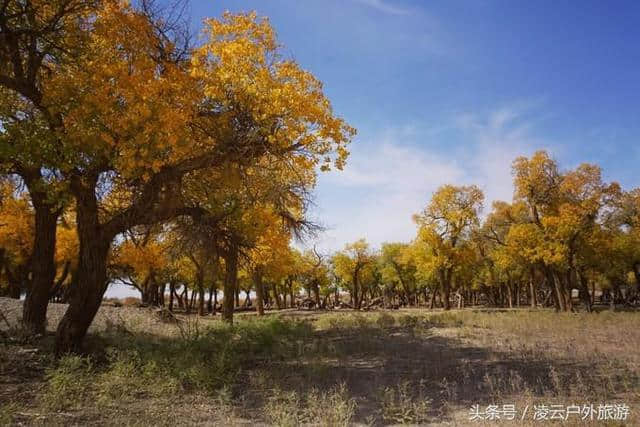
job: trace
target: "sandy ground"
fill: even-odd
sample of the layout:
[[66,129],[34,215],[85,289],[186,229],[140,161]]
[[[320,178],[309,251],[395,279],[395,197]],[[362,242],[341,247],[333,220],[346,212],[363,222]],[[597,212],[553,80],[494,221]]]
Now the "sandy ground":
[[[144,309],[132,307],[116,307],[104,305],[100,308],[89,330],[92,333],[105,330],[114,325],[120,325],[124,324],[129,328],[137,330],[148,330],[159,323],[158,319],[150,314],[155,310],[151,309]],[[16,325],[19,321],[22,315],[22,309],[23,301],[9,298],[4,298],[0,297],[0,313],[4,315],[11,326]],[[47,310],[47,332],[55,332],[57,326],[67,309],[68,304],[50,303]],[[5,330],[9,327],[0,315],[0,330]]]

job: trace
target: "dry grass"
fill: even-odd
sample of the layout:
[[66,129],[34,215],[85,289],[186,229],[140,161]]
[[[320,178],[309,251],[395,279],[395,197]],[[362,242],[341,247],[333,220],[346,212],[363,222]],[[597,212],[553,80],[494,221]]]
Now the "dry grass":
[[[324,313],[289,311],[271,314],[260,320],[248,313],[231,328],[212,318],[182,317],[178,324],[164,322],[149,309],[103,307],[88,343],[88,356],[54,360],[50,355],[51,337],[35,345],[0,344],[0,423],[50,424],[205,425],[213,424],[336,425],[440,424],[478,425],[468,419],[471,405],[514,404],[519,411],[541,404],[627,403],[632,409],[627,425],[639,424],[640,394],[640,318],[638,313],[560,314],[542,310],[464,310],[447,312],[419,310],[405,310],[362,313],[347,311]],[[522,421],[499,421],[509,425],[539,425],[529,417]],[[566,425],[583,425],[577,418]]]

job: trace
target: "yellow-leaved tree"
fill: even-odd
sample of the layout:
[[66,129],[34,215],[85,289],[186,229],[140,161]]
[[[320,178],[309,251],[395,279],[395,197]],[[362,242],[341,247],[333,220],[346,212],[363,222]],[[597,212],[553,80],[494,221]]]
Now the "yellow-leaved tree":
[[444,308],[450,310],[450,293],[456,270],[463,267],[469,253],[468,248],[471,231],[479,225],[479,214],[483,206],[484,196],[481,190],[475,186],[462,186],[444,185],[435,192],[430,202],[422,212],[413,217],[419,228],[417,241],[421,248],[417,261],[417,268],[423,271],[422,276],[432,275],[437,277],[442,292]]

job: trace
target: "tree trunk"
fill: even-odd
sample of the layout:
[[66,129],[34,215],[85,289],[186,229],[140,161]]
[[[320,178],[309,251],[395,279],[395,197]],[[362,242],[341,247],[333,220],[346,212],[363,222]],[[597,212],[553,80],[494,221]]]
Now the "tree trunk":
[[61,211],[54,208],[43,200],[44,195],[32,194],[32,200],[35,211],[35,225],[34,244],[31,257],[31,282],[24,302],[22,323],[25,330],[31,334],[42,334],[45,330],[47,308],[50,294],[56,274],[55,259],[56,231],[57,221]]
[[438,287],[434,288],[432,293],[431,294],[430,304],[429,307],[430,309],[434,309],[435,307],[435,303],[436,295],[438,291]]
[[139,289],[141,296],[140,295],[141,304],[146,305],[151,305],[151,296],[149,283],[151,280],[151,275],[149,275],[141,285]]
[[530,295],[530,302],[531,308],[536,308],[537,306],[536,283],[535,285],[535,282],[533,275],[530,279],[529,283]]
[[213,286],[212,286],[210,287],[209,288],[209,292],[207,306],[207,311],[208,313],[212,313],[213,311]]
[[564,299],[564,292],[561,286],[560,280],[555,273],[548,269],[548,278],[551,288],[554,293],[555,301],[556,305],[556,309],[560,311],[566,311],[566,303]]
[[107,259],[113,237],[104,232],[99,222],[97,197],[95,191],[95,185],[98,179],[97,175],[86,185],[77,181],[72,183],[76,200],[76,220],[79,243],[79,249],[78,264],[68,309],[57,327],[55,350],[58,355],[70,352],[79,352],[86,333],[98,310],[107,287]]
[[319,308],[320,306],[321,301],[320,296],[320,292],[319,288],[318,281],[314,279],[313,282],[312,286],[315,299],[316,307]]
[[274,295],[274,300],[275,298],[276,305],[279,310],[283,308],[283,304],[282,301],[281,296],[278,291],[278,287],[276,283],[274,282],[272,287]]
[[360,308],[360,299],[358,285],[358,273],[356,272],[353,276],[353,285],[352,302],[353,306],[356,310]]
[[295,297],[293,287],[293,280],[290,280],[289,283],[289,289],[291,305],[291,309],[295,307]]
[[201,281],[198,285],[198,312],[199,316],[205,316],[205,291],[204,286],[202,282]]
[[195,306],[196,298],[197,292],[196,294],[196,289],[194,288],[191,293],[191,295],[189,301],[189,313],[192,311]]
[[158,289],[158,301],[160,306],[163,307],[165,306],[165,298],[166,286],[166,282],[159,286]]
[[169,291],[170,293],[168,310],[173,313],[174,299],[175,287],[175,283],[172,281],[170,281],[169,286]]
[[234,301],[234,295],[236,294],[237,282],[238,258],[238,248],[233,244],[224,254],[225,266],[225,274],[223,288],[224,300],[222,316],[223,320],[229,323],[233,323]]
[[262,281],[262,273],[261,268],[262,267],[258,266],[254,268],[253,275],[253,279],[254,285],[256,289],[256,301],[257,311],[259,316],[264,316],[264,287]]
[[451,282],[450,271],[443,271],[441,274],[443,293],[442,291],[443,302],[443,306],[444,310],[450,310],[450,294]]
[[53,288],[49,294],[49,299],[59,302],[62,302],[64,292],[62,291],[62,287],[69,275],[71,266],[71,261],[66,261],[64,265],[63,270],[60,277],[56,280]]
[[188,291],[188,287],[186,283],[183,284],[183,289],[181,301],[183,301],[185,313],[190,314],[189,296]]
[[80,245],[78,269],[76,275],[76,279],[72,285],[74,289],[71,295],[69,307],[58,326],[56,337],[56,354],[61,354],[80,351],[83,339],[99,308],[107,285],[106,263],[110,245],[110,240],[95,238],[100,234],[90,234],[91,238],[87,240],[87,236],[80,236]]
[[579,293],[587,311],[588,312],[592,312],[591,297],[589,291],[588,284],[588,280],[583,274],[579,274],[580,288]]

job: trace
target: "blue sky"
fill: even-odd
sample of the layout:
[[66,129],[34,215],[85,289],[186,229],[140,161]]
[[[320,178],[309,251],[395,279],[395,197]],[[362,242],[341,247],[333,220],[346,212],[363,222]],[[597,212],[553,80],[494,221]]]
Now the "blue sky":
[[313,215],[328,228],[319,245],[326,250],[341,249],[345,243],[365,236],[375,247],[384,241],[410,240],[416,232],[410,216],[426,204],[432,192],[442,183],[478,184],[489,199],[511,199],[510,163],[517,155],[529,154],[538,149],[547,149],[566,169],[582,162],[598,162],[604,169],[605,177],[629,187],[639,185],[638,163],[640,159],[640,2],[446,0],[436,1],[352,0],[193,1],[190,10],[195,29],[205,16],[218,16],[224,11],[256,11],[270,19],[287,54],[322,80],[336,112],[360,131],[350,148],[352,153],[344,172],[321,175]]

